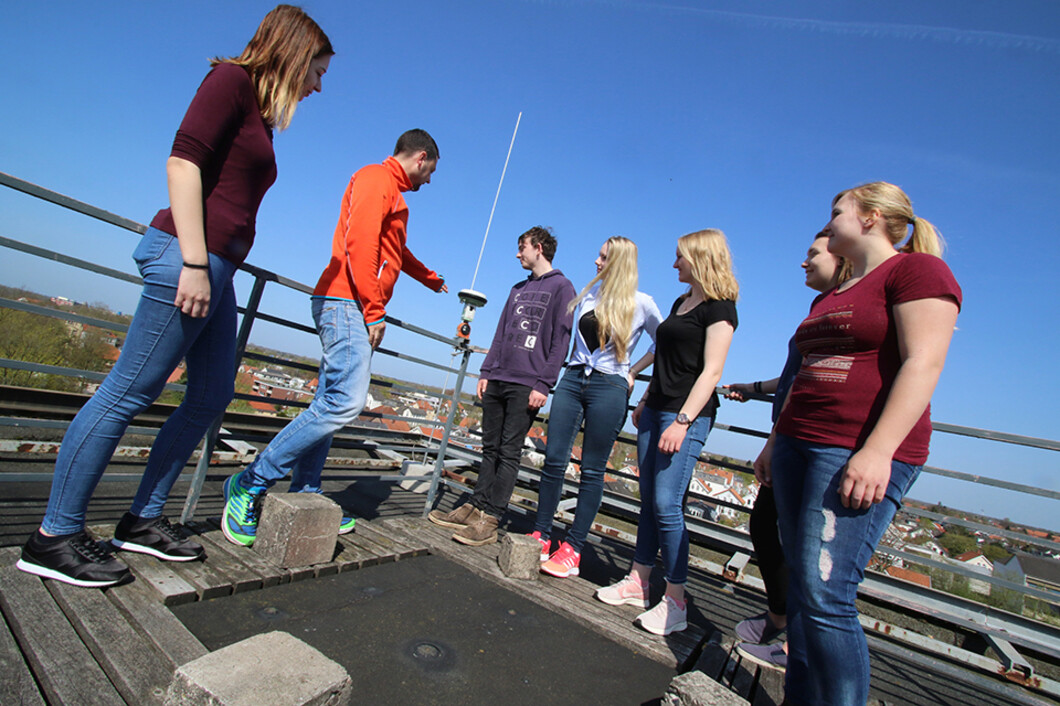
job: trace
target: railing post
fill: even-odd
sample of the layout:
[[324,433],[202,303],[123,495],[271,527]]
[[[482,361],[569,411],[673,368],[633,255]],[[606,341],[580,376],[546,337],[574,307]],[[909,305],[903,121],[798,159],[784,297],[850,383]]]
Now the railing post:
[[457,405],[462,391],[462,385],[465,378],[468,365],[472,352],[466,340],[459,345],[463,352],[461,366],[454,385],[454,390],[450,400],[450,407],[439,448],[423,512],[423,516],[427,515],[434,505],[441,474],[444,468],[445,456],[457,409]]
[[[180,523],[186,523],[193,518],[205,479],[212,453],[217,442],[224,415],[223,411],[212,423],[204,438],[200,457],[193,475],[180,519]],[[233,375],[237,374],[248,342],[251,329],[259,308],[266,280],[259,275],[255,275],[255,280],[236,339],[235,364]]]

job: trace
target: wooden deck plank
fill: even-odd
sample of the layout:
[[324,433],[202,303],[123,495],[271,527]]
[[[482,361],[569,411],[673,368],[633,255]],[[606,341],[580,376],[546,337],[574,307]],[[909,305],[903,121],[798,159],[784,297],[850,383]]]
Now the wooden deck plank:
[[85,706],[125,706],[124,701],[78,636],[39,578],[20,571],[13,564],[0,567],[0,604],[18,642],[49,703]]
[[[0,618],[0,704],[16,704],[28,706],[44,706],[45,702],[40,692],[29,666],[23,657],[19,646],[6,621]],[[17,559],[20,550],[13,548],[6,548],[0,558],[0,565],[7,567],[12,566]]]
[[379,555],[357,544],[352,541],[353,535],[338,535],[338,545],[342,549],[337,559],[340,571],[348,571],[374,565],[380,563]]
[[376,523],[364,522],[359,524],[356,531],[365,535],[374,542],[381,545],[395,555],[398,560],[423,555],[429,553],[429,546],[421,539],[417,541],[414,537],[409,536],[399,537],[389,532]]
[[168,608],[163,605],[157,592],[143,582],[137,581],[130,584],[111,588],[106,591],[106,596],[130,621],[135,623],[147,637],[167,659],[169,667],[174,669],[208,653],[207,649],[201,643]]
[[57,582],[48,582],[47,587],[79,636],[126,702],[132,704],[161,704],[172,675],[172,669],[167,665],[164,655],[160,652],[130,624],[113,603],[101,591],[84,589]]
[[264,578],[239,558],[228,552],[217,544],[217,540],[227,543],[220,531],[210,531],[195,534],[194,539],[200,543],[206,551],[207,555],[205,562],[221,572],[231,581],[232,594],[247,591],[261,589],[264,585]]
[[261,578],[265,588],[291,581],[290,572],[266,560],[250,548],[235,545],[225,538],[220,528],[220,518],[210,517],[208,523],[203,523],[203,529],[209,527],[214,529],[207,529],[201,535],[217,550],[227,554],[242,563]]
[[[163,562],[153,557],[132,552],[119,552],[116,557],[130,568],[137,580],[141,580],[155,589],[165,605],[176,605],[197,600],[197,594],[194,586],[172,570],[173,563]],[[113,525],[98,525],[89,527],[88,531],[98,538],[109,542],[114,530]]]
[[376,542],[367,533],[356,531],[350,534],[340,536],[340,539],[351,545],[373,556],[372,560],[367,560],[361,565],[366,566],[375,565],[392,562],[397,560],[397,556],[387,548]]

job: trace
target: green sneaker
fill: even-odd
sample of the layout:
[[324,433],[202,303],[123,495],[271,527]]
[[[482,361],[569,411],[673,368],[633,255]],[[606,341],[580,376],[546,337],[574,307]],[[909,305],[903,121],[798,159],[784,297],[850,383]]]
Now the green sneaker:
[[350,533],[354,531],[356,523],[356,518],[352,517],[343,516],[340,523],[338,534],[341,535]]
[[222,519],[222,532],[231,543],[248,547],[252,545],[255,539],[261,504],[267,489],[258,485],[247,490],[240,484],[239,480],[245,470],[229,479],[225,486],[226,502]]
[[[343,515],[341,519],[338,534],[341,535],[348,534],[354,531],[356,523],[356,518],[349,516]],[[303,493],[312,493],[324,495],[322,489],[318,488],[297,490],[296,492]]]

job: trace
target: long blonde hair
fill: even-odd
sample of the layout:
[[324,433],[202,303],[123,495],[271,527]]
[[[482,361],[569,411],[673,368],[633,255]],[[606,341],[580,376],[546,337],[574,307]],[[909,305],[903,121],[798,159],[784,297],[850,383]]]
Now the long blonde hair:
[[724,232],[717,229],[706,229],[685,235],[678,239],[677,248],[682,257],[689,263],[692,278],[702,289],[707,299],[737,301],[739,286],[734,274],[731,255]]
[[581,292],[568,306],[568,313],[573,312],[595,284],[601,283],[596,298],[595,312],[601,349],[609,343],[613,346],[617,361],[625,362],[628,354],[627,347],[630,341],[636,307],[636,294],[638,285],[637,246],[630,240],[621,236],[613,236],[606,241],[608,249],[604,265],[600,272],[585,286]]
[[272,127],[282,131],[288,127],[296,110],[311,61],[316,57],[333,55],[334,51],[328,38],[316,23],[299,7],[281,4],[268,13],[262,21],[253,37],[239,56],[226,58],[217,57],[211,60],[211,66],[226,63],[242,66],[251,75],[263,119]]
[[[878,209],[883,219],[888,237],[892,244],[896,245],[908,236],[908,241],[898,250],[905,253],[918,252],[941,257],[944,249],[944,242],[940,233],[929,221],[914,215],[910,199],[901,188],[891,183],[879,181],[865,184],[840,192],[833,201],[833,206],[848,192],[857,204],[859,212],[863,215]],[[913,227],[912,235],[907,232],[910,223]]]

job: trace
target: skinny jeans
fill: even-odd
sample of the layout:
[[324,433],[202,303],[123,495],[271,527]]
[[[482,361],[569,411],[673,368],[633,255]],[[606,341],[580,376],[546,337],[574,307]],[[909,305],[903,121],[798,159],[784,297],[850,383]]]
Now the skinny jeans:
[[483,412],[483,459],[480,466],[478,478],[470,502],[478,509],[494,517],[502,518],[515,487],[524,440],[536,415],[536,410],[529,408],[528,404],[531,387],[517,383],[489,380],[481,401]]
[[713,423],[712,417],[697,417],[689,426],[680,448],[674,454],[664,454],[657,447],[663,431],[678,417],[676,412],[659,411],[645,405],[639,420],[638,441],[640,512],[634,562],[652,567],[661,549],[665,578],[668,583],[677,585],[687,583],[689,542],[684,513],[684,502],[694,469]]
[[584,425],[580,476],[575,515],[565,541],[580,554],[602,501],[605,468],[615,441],[625,421],[630,390],[625,375],[605,374],[584,366],[569,366],[555,389],[548,424],[548,439],[539,490],[539,502],[534,529],[547,539],[551,532],[553,519],[561,497],[563,480],[578,431]]
[[318,373],[318,388],[310,405],[284,428],[254,460],[239,478],[239,483],[246,488],[271,486],[291,473],[291,492],[319,492],[322,472],[335,433],[354,420],[364,408],[370,383],[372,351],[361,307],[355,300],[315,298],[311,299],[311,310],[322,345],[322,355]]
[[117,363],[94,394],[76,416],[67,431],[58,454],[49,501],[41,529],[56,536],[82,531],[89,501],[129,423],[155,401],[183,357],[186,362],[187,384],[184,399],[158,432],[130,512],[142,518],[161,517],[170,490],[211,422],[224,411],[234,395],[236,302],[232,281],[236,266],[219,255],[208,254],[211,301],[206,318],[192,318],[173,305],[183,264],[177,237],[150,227],[132,255],[144,280],[142,293]]
[[874,550],[922,467],[892,460],[890,478],[883,501],[864,510],[844,508],[838,493],[844,467],[854,451],[777,434],[772,457],[772,476],[782,541],[790,572],[787,612],[789,656],[785,682],[785,697],[789,703],[808,706],[864,705],[868,700],[870,671],[868,648],[855,605],[857,590]]

